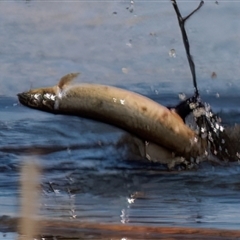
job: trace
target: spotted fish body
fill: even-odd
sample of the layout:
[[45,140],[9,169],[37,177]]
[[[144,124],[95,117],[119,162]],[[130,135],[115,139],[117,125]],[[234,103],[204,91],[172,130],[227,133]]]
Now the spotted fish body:
[[144,140],[152,142],[160,146],[162,146],[179,155],[184,156],[194,155],[195,156],[200,154],[199,145],[196,141],[196,133],[190,129],[176,113],[146,97],[139,94],[115,87],[95,84],[80,84],[74,85],[70,84],[71,80],[79,74],[68,74],[62,78],[57,86],[46,88],[35,89],[22,93],[18,95],[20,103],[33,108],[58,114],[64,114],[80,116],[95,119],[121,128],[135,135]]

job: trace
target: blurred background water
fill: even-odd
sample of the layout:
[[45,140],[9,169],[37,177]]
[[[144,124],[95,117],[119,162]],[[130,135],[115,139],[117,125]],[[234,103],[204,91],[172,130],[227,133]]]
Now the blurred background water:
[[[203,165],[196,171],[172,173],[164,172],[160,166],[148,163],[138,163],[129,156],[123,143],[118,144],[125,132],[109,125],[82,118],[47,114],[23,107],[18,102],[16,94],[31,88],[55,85],[62,76],[71,72],[81,72],[80,81],[112,85],[138,92],[151,98],[164,105],[174,105],[179,102],[178,94],[183,93],[190,96],[193,92],[191,77],[176,17],[170,1],[135,1],[133,6],[127,1],[19,1],[0,1],[0,160],[0,200],[1,216],[19,216],[19,173],[23,160],[37,160],[42,169],[41,215],[68,220],[75,215],[77,220],[93,222],[102,222],[154,226],[183,226],[228,229],[239,229],[240,223],[240,166],[236,163],[226,167]],[[202,9],[187,22],[187,28],[190,44],[196,67],[198,86],[203,100],[211,104],[214,111],[221,115],[224,125],[230,126],[240,122],[239,106],[240,46],[239,3],[222,1],[206,1]],[[178,1],[181,10],[185,16],[198,5],[199,1]],[[14,239],[14,235],[3,235],[2,239]]]

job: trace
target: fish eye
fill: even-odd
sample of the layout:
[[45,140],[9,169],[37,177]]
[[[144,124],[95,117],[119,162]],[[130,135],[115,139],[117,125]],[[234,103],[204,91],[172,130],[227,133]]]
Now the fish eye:
[[31,95],[31,96],[29,100],[29,103],[28,104],[33,107],[36,107],[40,105],[42,101],[42,97],[41,94],[35,94]]

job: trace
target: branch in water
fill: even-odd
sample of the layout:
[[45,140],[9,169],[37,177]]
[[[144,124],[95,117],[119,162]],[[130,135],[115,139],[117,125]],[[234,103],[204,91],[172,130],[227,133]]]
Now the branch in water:
[[229,159],[233,158],[234,160],[239,159],[239,155],[234,154],[234,150],[229,143],[228,137],[221,123],[221,119],[211,111],[210,105],[203,103],[200,98],[199,93],[197,86],[195,67],[192,57],[190,53],[190,47],[187,35],[185,28],[185,22],[196,12],[203,6],[204,2],[202,0],[198,7],[188,15],[186,17],[182,17],[177,4],[175,0],[171,0],[173,6],[176,13],[182,36],[183,41],[193,80],[193,84],[195,89],[195,95],[192,97],[187,99],[183,102],[179,104],[175,107],[175,111],[185,120],[185,117],[192,111],[198,127],[199,135],[200,139],[207,144],[206,149],[208,152],[214,154],[212,155],[219,158],[219,159],[228,161]]
[[194,88],[195,88],[195,93],[197,97],[199,94],[197,86],[196,76],[195,69],[195,65],[193,61],[192,57],[190,53],[190,47],[187,35],[185,28],[185,23],[187,19],[188,19],[197,11],[203,6],[204,2],[205,1],[201,1],[198,7],[188,15],[187,16],[183,18],[179,10],[176,0],[171,0],[172,2],[172,4],[177,15],[178,20],[182,35],[182,37],[184,45],[186,51],[187,57],[192,75]]

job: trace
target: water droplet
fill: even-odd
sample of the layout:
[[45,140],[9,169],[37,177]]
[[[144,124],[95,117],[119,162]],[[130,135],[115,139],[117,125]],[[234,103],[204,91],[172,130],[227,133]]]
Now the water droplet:
[[133,198],[127,198],[128,203],[130,204],[134,203],[135,199]]
[[130,13],[132,13],[134,9],[134,1],[132,0],[130,2],[130,6],[125,9],[129,10]]
[[156,33],[154,32],[150,32],[149,35],[152,36],[156,36]]
[[67,153],[70,155],[71,154],[71,150],[68,146],[67,151]]
[[171,49],[169,52],[169,56],[175,58],[176,57],[176,53],[175,49]]
[[211,77],[213,79],[215,79],[217,76],[218,75],[214,72],[212,72]]
[[125,103],[125,99],[120,99],[120,102],[123,106]]
[[186,94],[185,93],[181,93],[178,95],[180,100],[182,100],[182,101],[186,99]]
[[121,216],[120,214],[121,219],[121,223],[125,224],[126,223],[128,222],[128,215],[127,217],[126,210],[124,209],[121,210]]
[[128,43],[126,43],[127,46],[131,48],[132,46],[132,44],[130,40]]
[[122,68],[122,72],[125,74],[127,74],[129,71],[129,69],[127,68]]
[[38,100],[38,98],[42,95],[40,94],[34,94],[34,98]]

